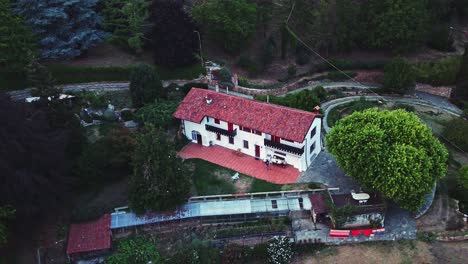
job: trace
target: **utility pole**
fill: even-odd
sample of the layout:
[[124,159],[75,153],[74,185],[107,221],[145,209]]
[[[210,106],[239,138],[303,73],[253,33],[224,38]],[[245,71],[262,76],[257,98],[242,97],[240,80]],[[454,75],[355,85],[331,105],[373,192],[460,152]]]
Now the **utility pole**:
[[198,38],[199,42],[199,50],[201,62],[202,67],[204,67],[204,63],[202,53],[202,48],[201,37],[199,31],[195,30],[194,29],[194,33],[197,33]]

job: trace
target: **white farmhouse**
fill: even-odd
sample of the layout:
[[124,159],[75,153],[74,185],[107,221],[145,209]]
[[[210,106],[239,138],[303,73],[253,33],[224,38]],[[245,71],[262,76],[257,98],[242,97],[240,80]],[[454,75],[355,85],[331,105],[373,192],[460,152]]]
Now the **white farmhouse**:
[[314,113],[238,97],[204,89],[192,88],[174,113],[174,117],[181,119],[183,132],[187,138],[193,142],[206,146],[217,145],[243,153],[262,160],[271,159],[281,160],[301,171],[305,171],[321,150],[320,132],[321,128],[321,115]]

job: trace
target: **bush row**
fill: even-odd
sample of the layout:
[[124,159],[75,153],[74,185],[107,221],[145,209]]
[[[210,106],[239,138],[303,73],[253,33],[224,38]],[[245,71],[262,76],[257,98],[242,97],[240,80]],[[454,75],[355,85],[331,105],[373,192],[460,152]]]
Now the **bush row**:
[[416,81],[418,82],[430,84],[435,86],[448,85],[455,85],[457,75],[460,68],[461,62],[461,56],[452,56],[435,61],[425,62],[421,62],[414,65]]
[[[54,65],[48,67],[48,68],[55,80],[57,85],[68,84],[93,82],[112,81],[125,81],[129,79],[133,66],[115,67],[94,67],[74,66]],[[204,70],[200,64],[190,66],[172,69],[155,66],[156,71],[162,80],[181,79],[193,79],[198,77]],[[23,89],[29,86],[27,80],[27,75],[23,72],[0,72],[0,90],[8,91],[13,90]]]

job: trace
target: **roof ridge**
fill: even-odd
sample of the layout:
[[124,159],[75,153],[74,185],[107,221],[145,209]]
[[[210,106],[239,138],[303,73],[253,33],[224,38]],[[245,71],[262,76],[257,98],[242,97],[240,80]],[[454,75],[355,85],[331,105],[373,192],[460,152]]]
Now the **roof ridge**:
[[314,118],[317,114],[316,113],[299,109],[294,108],[266,102],[248,98],[244,98],[237,96],[229,94],[225,94],[220,92],[217,92],[212,90],[195,87],[192,87],[192,89],[195,89],[209,92],[210,93],[219,94],[223,96],[227,96],[232,97],[238,99],[249,100],[256,103],[261,104],[268,106],[275,107],[282,109],[286,109],[291,111],[295,111],[299,113],[309,114],[314,115]]

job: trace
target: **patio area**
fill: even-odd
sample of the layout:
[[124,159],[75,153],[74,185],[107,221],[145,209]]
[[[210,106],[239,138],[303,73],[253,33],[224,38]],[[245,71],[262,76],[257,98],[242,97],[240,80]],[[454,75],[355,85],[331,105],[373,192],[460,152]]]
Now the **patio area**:
[[271,165],[269,171],[262,160],[257,160],[253,157],[245,154],[239,153],[233,150],[227,149],[223,147],[217,146],[206,147],[198,144],[191,143],[184,148],[177,154],[184,159],[191,159],[196,158],[205,160],[230,169],[243,174],[263,180],[278,184],[286,184],[295,183],[300,174],[299,170],[289,165],[284,168],[279,166]]

